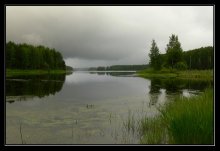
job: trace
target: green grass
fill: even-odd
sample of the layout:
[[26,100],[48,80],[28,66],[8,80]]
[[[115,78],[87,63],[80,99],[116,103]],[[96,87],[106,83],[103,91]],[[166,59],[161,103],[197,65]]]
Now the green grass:
[[143,77],[144,78],[168,78],[177,77],[177,73],[176,75],[175,70],[173,70],[163,69],[158,71],[151,69],[147,69],[145,70],[139,71],[137,72],[139,76]]
[[177,98],[174,103],[167,106],[166,111],[164,111],[163,116],[164,114],[164,119],[168,125],[168,130],[169,134],[171,137],[171,143],[180,144],[212,144],[213,142],[213,94],[212,90],[206,90],[206,91],[202,96],[194,97],[189,99],[185,98]]
[[6,69],[6,77],[10,77],[20,75],[35,75],[50,74],[61,74],[66,73],[69,71],[63,70],[48,70],[50,71],[46,70],[27,70],[11,69]]
[[184,79],[201,79],[212,80],[213,78],[213,70],[188,70],[180,71],[173,69],[162,69],[158,71],[151,69],[148,69],[144,70],[137,72],[140,77],[147,78],[175,78],[173,77]]
[[131,133],[130,132],[134,133],[136,129],[136,121],[134,115],[135,114],[131,114],[133,113],[129,110],[127,120],[123,122],[123,124],[124,128],[128,131],[127,132]]
[[212,80],[213,78],[213,70],[187,70],[183,71],[180,71],[178,72],[178,76],[179,78],[190,79],[188,78],[193,79],[203,79]]
[[213,144],[213,127],[214,129],[213,120],[213,89],[207,89],[202,95],[189,98],[181,97],[177,98],[169,103],[165,108],[161,110],[161,115],[153,119],[143,118],[140,125],[140,130],[139,130],[142,135],[141,140],[140,138],[140,143],[145,144],[156,144],[160,143],[177,144]]
[[140,138],[140,144],[166,144],[166,133],[167,133],[165,128],[161,128],[165,126],[164,125],[163,120],[161,120],[161,117],[157,117],[153,118],[144,118],[140,120],[139,128],[139,132],[141,137]]

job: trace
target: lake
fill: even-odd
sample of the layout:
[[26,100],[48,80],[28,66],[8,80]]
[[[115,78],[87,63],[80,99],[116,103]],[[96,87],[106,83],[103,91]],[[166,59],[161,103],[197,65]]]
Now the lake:
[[69,75],[61,74],[29,76],[17,76],[6,79],[6,144],[19,144],[23,143],[28,144],[138,144],[140,136],[135,129],[129,130],[125,122],[130,118],[140,119],[144,116],[153,117],[158,115],[158,107],[162,107],[166,102],[177,96],[188,97],[202,93],[205,88],[213,84],[209,81],[196,80],[164,79],[146,79],[135,76],[134,72],[102,72],[76,71]]

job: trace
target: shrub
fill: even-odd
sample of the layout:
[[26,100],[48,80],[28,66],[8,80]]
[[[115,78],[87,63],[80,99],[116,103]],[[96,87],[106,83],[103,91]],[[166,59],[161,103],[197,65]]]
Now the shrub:
[[187,64],[184,62],[179,62],[173,67],[179,70],[186,70],[187,68]]

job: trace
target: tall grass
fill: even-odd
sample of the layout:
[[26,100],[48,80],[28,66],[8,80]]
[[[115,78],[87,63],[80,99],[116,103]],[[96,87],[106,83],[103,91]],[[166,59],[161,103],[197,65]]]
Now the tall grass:
[[140,77],[147,78],[170,78],[177,77],[176,71],[174,68],[173,70],[169,69],[164,69],[166,68],[159,70],[155,70],[150,68],[145,70],[139,71],[137,72]]
[[151,119],[147,118],[143,118],[140,123],[139,128],[139,132],[141,135],[140,139],[140,143],[145,144],[213,144],[213,131],[214,125],[213,109],[213,89],[207,89],[201,96],[197,96],[189,98],[179,97],[174,100],[168,104],[161,111],[161,115],[157,117]]
[[161,117],[155,117],[153,118],[144,118],[140,120],[139,128],[140,142],[142,144],[166,144],[167,139],[166,138],[166,133],[167,133],[165,128],[163,128],[164,126],[163,119],[162,121]]
[[179,71],[178,73],[178,77],[183,78],[198,79],[205,79],[209,80],[213,79],[213,70],[187,70],[183,71]]
[[21,121],[19,119],[19,128],[20,136],[22,144],[25,144],[25,141],[23,140],[22,127]]
[[189,98],[191,99],[183,98],[178,98],[172,103],[168,105],[164,111],[162,111],[163,119],[167,125],[169,135],[171,139],[170,138],[170,143],[179,144],[212,144],[213,142],[213,127],[214,129],[213,120],[213,91],[209,89],[205,91],[203,95],[195,97]]
[[128,116],[126,121],[123,122],[123,125],[125,129],[129,132],[130,132],[134,133],[136,129],[136,121],[134,115],[134,113],[133,115],[130,109],[128,112]]
[[183,70],[169,69],[164,68],[160,70],[154,70],[149,68],[149,69],[144,70],[140,71],[137,72],[140,77],[147,78],[172,78],[176,77],[176,78],[193,79],[201,79],[212,80],[213,78],[213,70]]

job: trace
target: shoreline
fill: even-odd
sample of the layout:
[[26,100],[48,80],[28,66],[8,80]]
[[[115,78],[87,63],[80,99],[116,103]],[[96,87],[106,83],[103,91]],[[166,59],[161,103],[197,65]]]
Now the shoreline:
[[6,69],[5,76],[6,78],[19,75],[35,75],[50,74],[64,74],[71,73],[74,71],[62,70],[41,70],[43,69],[37,70],[29,70],[13,69]]

